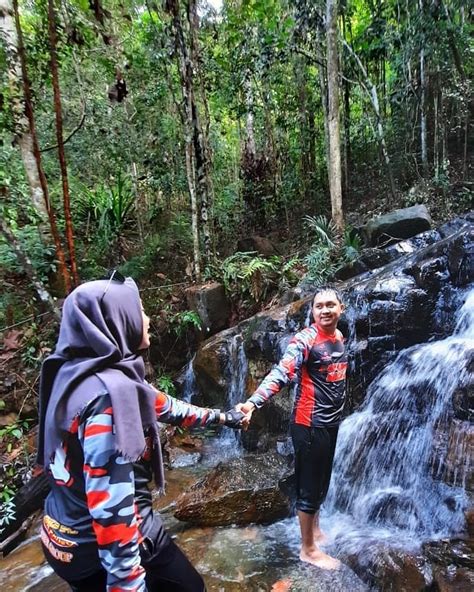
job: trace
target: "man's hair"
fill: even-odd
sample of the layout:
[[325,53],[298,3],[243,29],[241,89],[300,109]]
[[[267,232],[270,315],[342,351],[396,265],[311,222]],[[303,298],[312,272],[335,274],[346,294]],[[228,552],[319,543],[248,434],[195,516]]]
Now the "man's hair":
[[330,292],[334,293],[334,294],[341,305],[343,303],[341,294],[340,293],[337,288],[331,285],[323,285],[316,288],[316,289],[313,295],[313,296],[311,304],[312,307],[317,296],[321,294],[326,292]]

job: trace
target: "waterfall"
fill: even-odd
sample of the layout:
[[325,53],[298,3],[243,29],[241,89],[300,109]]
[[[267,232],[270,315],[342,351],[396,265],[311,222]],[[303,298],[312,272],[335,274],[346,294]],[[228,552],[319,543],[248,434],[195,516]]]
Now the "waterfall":
[[[226,372],[228,376],[228,381],[229,387],[226,405],[226,409],[229,409],[246,400],[246,382],[248,371],[248,361],[244,350],[243,337],[239,333],[231,337],[229,345],[229,352]],[[239,454],[241,449],[240,432],[228,428],[222,430],[220,438],[220,444],[227,448],[228,454],[232,455]]]
[[191,402],[193,397],[197,392],[197,388],[193,366],[195,356],[193,356],[186,366],[178,380],[179,383],[181,383],[181,396],[182,400],[187,402]]
[[[418,544],[425,540],[449,536],[462,530],[464,523],[463,511],[467,508],[466,479],[472,479],[472,453],[469,449],[469,433],[473,425],[454,416],[453,399],[460,387],[468,385],[474,350],[474,288],[464,294],[465,301],[459,312],[456,328],[451,336],[445,339],[411,347],[401,352],[370,385],[364,404],[341,424],[330,491],[323,512],[323,519],[340,541],[355,545],[370,538],[370,530],[377,540],[389,539],[396,545]],[[447,474],[447,462],[457,458],[454,468]]]

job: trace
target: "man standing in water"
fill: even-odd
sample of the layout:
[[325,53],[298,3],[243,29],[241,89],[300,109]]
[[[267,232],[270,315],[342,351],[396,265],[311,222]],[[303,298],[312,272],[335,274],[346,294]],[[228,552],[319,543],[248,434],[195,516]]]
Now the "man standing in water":
[[279,364],[274,367],[246,403],[237,405],[237,409],[245,413],[247,424],[254,410],[261,407],[290,381],[296,381],[295,401],[291,418],[290,431],[295,452],[295,465],[297,496],[296,506],[299,520],[302,541],[300,559],[325,569],[336,569],[340,562],[319,549],[326,538],[319,525],[319,509],[326,497],[330,482],[337,436],[345,399],[345,384],[347,361],[343,337],[336,326],[344,308],[337,289],[327,286],[316,289],[312,303],[313,323],[292,338]]

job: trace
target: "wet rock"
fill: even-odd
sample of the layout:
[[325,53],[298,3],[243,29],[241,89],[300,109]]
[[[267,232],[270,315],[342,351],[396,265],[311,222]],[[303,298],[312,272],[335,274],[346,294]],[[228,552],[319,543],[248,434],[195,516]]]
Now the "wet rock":
[[414,277],[417,284],[420,288],[430,291],[438,291],[444,283],[446,283],[450,276],[450,273],[448,267],[448,260],[446,256],[439,257],[434,257],[421,261],[405,271],[409,273]]
[[471,422],[452,419],[448,425],[439,425],[435,431],[433,438],[433,449],[431,465],[433,477],[451,485],[461,486],[468,491],[474,492],[474,474],[472,464],[472,460],[474,457],[474,426]]
[[437,592],[472,592],[474,589],[474,571],[466,568],[460,568],[453,565],[450,565],[444,568],[436,567],[433,569],[434,581],[434,585]]
[[366,546],[361,553],[350,555],[343,559],[365,583],[377,590],[396,592],[421,592],[427,589],[432,583],[432,573],[429,564],[422,555],[408,552],[400,549],[392,549],[385,547],[381,544],[376,544],[368,548]]
[[465,513],[466,524],[467,528],[468,535],[473,538],[474,538],[474,507],[468,509]]
[[431,228],[431,218],[425,205],[416,205],[411,207],[400,209],[374,219],[369,222],[364,228],[364,232],[367,244],[371,246],[377,246],[394,242],[412,237]]
[[229,366],[230,359],[229,352],[229,345],[237,333],[236,328],[232,328],[222,332],[206,341],[199,347],[194,360],[193,367],[198,388],[200,394],[192,401],[197,404],[212,407],[221,407],[225,406],[227,388],[228,384],[226,372]]
[[466,420],[470,422],[474,422],[474,375],[471,373],[471,378],[473,381],[468,385],[464,387],[460,387],[453,393],[453,408],[454,414],[457,419]]
[[468,229],[455,240],[448,252],[448,265],[454,285],[461,286],[465,286],[474,281],[474,224],[471,223]]
[[292,474],[292,466],[282,457],[273,453],[231,460],[225,464],[221,463],[205,477],[197,482],[177,500],[174,514],[177,519],[204,526],[212,526],[234,524],[267,523],[289,516],[291,511],[291,503],[288,497],[282,493],[278,483]]
[[340,568],[336,570],[324,570],[312,565],[297,562],[293,568],[282,571],[279,579],[273,583],[272,592],[349,592],[368,592],[369,588],[350,568],[342,564]]
[[353,277],[358,276],[369,271],[369,268],[360,258],[347,264],[340,268],[335,272],[334,277],[337,280],[343,281]]
[[230,312],[230,306],[226,296],[225,290],[223,285],[217,282],[213,282],[203,285],[193,286],[186,290],[186,296],[188,307],[199,315],[202,325],[201,331],[199,331],[201,338],[206,338],[226,328],[229,324]]
[[183,467],[192,466],[198,463],[202,456],[200,452],[196,451],[187,451],[180,448],[170,448],[168,452],[168,460],[170,468],[174,469]]
[[242,443],[245,449],[252,452],[268,450],[274,446],[278,436],[287,432],[293,404],[293,400],[287,388],[284,388],[263,407],[254,411],[249,429],[241,435]]
[[474,539],[470,538],[468,539],[448,539],[436,541],[431,541],[423,545],[423,553],[431,562],[441,566],[447,566],[452,565],[469,569],[474,571]]

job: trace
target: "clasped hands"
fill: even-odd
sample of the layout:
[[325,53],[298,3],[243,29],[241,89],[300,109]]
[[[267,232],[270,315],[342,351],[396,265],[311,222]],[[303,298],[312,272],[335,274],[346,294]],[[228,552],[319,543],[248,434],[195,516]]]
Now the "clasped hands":
[[230,428],[247,430],[254,410],[255,410],[255,405],[249,401],[245,403],[239,403],[232,408],[222,414],[225,419],[219,422]]

